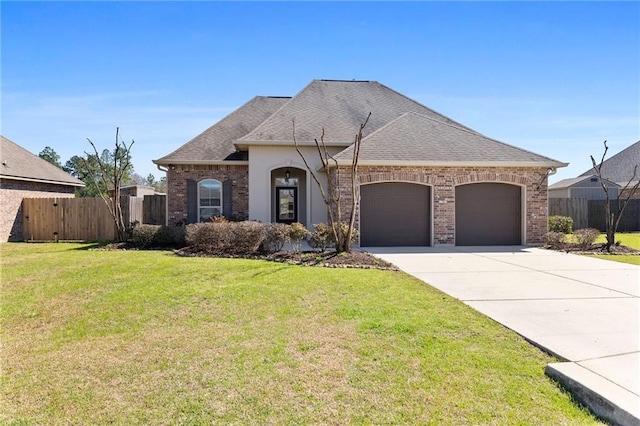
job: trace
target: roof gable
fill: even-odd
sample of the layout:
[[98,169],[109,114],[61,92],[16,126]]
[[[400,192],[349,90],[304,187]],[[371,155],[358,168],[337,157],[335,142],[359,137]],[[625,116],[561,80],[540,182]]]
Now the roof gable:
[[[597,178],[597,176],[593,174],[589,175],[586,175],[575,178],[570,178],[564,179],[553,184],[549,186],[549,189],[564,189],[575,186],[592,178]],[[617,183],[609,181],[606,179],[602,179],[608,183],[607,187],[621,187]]]
[[[601,172],[603,177],[609,180],[623,185],[629,182],[629,181],[633,176],[634,167],[640,164],[640,140],[611,157],[605,160],[602,164]],[[590,168],[579,176],[589,176],[595,174],[595,170]],[[639,167],[634,181],[640,180],[640,165]]]
[[[434,164],[459,163],[481,164],[494,163],[517,163],[536,164],[559,167],[565,164],[552,159],[489,138],[460,126],[415,113],[408,112],[363,139],[360,149],[359,161],[373,163],[404,162],[417,163],[421,162]],[[350,146],[335,157],[339,160],[351,161],[354,147]]]
[[0,176],[5,179],[12,179],[50,183],[78,187],[86,186],[83,182],[67,173],[63,170],[35,155],[13,142],[3,136],[0,136],[0,151],[1,155]]
[[233,141],[247,134],[291,99],[287,97],[270,97],[256,96],[248,102],[170,154],[153,161],[157,164],[212,162],[219,161],[247,161],[246,152],[237,152],[234,146]]
[[369,113],[373,112],[364,132],[364,136],[369,135],[395,119],[408,112],[414,112],[473,131],[458,123],[375,81],[352,81],[314,80],[288,103],[248,134],[240,139],[241,142],[262,141],[292,143],[292,120],[295,120],[296,139],[300,141],[312,141],[320,136],[324,127],[324,141],[330,143],[339,142],[347,145],[353,142],[354,135]]

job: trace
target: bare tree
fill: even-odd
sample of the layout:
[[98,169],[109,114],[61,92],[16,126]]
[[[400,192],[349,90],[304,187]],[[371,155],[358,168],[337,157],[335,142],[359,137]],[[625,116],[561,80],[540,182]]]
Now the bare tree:
[[324,140],[324,127],[321,132],[320,141],[314,139],[315,145],[322,164],[322,170],[327,174],[327,184],[325,189],[315,171],[309,164],[299,148],[295,134],[295,120],[292,120],[293,126],[293,140],[296,149],[317,185],[327,208],[328,219],[335,243],[336,253],[347,252],[351,251],[351,242],[353,238],[357,203],[357,172],[362,133],[371,115],[371,111],[364,122],[360,125],[359,130],[354,139],[352,160],[350,168],[351,196],[351,202],[348,211],[348,222],[344,223],[341,204],[340,169],[338,162],[329,152]]
[[607,241],[604,248],[607,252],[611,252],[611,246],[615,244],[615,235],[623,214],[629,202],[640,186],[640,179],[632,185],[637,176],[638,164],[635,165],[631,176],[625,185],[618,193],[616,200],[612,203],[610,200],[609,189],[602,174],[602,168],[608,149],[607,142],[605,139],[604,144],[604,151],[599,163],[597,163],[593,156],[590,156],[595,173],[598,178],[605,195],[605,215],[606,237]]
[[[99,159],[97,163],[98,169],[94,172],[92,177],[98,184],[98,180],[102,185],[95,185],[101,188],[105,188],[99,191],[100,196],[106,203],[113,218],[116,230],[116,236],[118,241],[126,241],[129,224],[125,224],[122,208],[120,201],[120,188],[132,167],[130,157],[130,150],[134,143],[133,139],[129,145],[119,139],[119,128],[116,128],[115,142],[115,146],[112,159],[109,161],[102,160],[95,145],[91,140],[87,138],[95,153],[95,157]],[[85,168],[90,169],[87,163]],[[81,159],[86,163],[86,159]],[[86,153],[89,158],[90,154]]]

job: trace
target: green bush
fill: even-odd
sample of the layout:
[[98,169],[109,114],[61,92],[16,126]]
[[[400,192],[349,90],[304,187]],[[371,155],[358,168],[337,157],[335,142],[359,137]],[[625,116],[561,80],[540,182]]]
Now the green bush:
[[131,234],[131,242],[135,247],[140,248],[147,248],[152,247],[156,233],[160,229],[161,225],[155,225],[141,224],[143,225],[138,225],[133,228]]
[[265,236],[262,243],[262,247],[263,251],[274,252],[282,250],[284,245],[289,239],[288,233],[289,229],[288,225],[281,223],[268,223],[264,225],[265,232]]
[[548,218],[548,232],[558,232],[566,234],[570,234],[573,229],[573,218],[566,216],[555,215]]
[[173,247],[177,248],[184,247],[185,243],[185,234],[184,227],[170,227],[166,226],[142,224],[135,227],[132,230],[130,242],[137,248],[166,248]]
[[566,235],[562,232],[549,232],[545,234],[545,243],[552,249],[561,249],[565,245],[566,241]]
[[322,251],[324,251],[335,244],[335,239],[331,227],[327,224],[322,223],[318,223],[313,225],[315,230],[311,232],[308,239],[309,245],[313,248],[318,248]]
[[589,228],[581,229],[577,230],[572,234],[575,236],[576,242],[582,249],[587,249],[593,244],[600,234],[599,229]]
[[292,246],[294,252],[299,252],[301,248],[302,240],[308,233],[308,232],[304,225],[298,222],[293,222],[289,227],[288,232],[288,236]]

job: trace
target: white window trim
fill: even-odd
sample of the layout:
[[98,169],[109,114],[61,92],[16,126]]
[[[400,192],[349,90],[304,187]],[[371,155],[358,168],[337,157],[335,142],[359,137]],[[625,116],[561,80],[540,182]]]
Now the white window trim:
[[206,208],[212,208],[219,207],[221,217],[223,214],[223,208],[224,204],[223,199],[223,186],[222,182],[216,179],[204,179],[199,181],[198,180],[197,189],[197,213],[198,223],[201,223],[201,209],[204,207],[201,204],[201,196],[200,192],[201,186],[204,182],[213,182],[217,183],[220,187],[220,206],[204,206]]

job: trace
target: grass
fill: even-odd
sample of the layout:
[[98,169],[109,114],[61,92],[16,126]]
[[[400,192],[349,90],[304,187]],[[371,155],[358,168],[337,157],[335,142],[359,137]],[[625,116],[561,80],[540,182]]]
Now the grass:
[[180,258],[162,251],[90,251],[82,244],[2,244],[2,254],[2,377],[1,423],[12,424],[438,424],[597,424],[596,420],[544,374],[544,367],[555,360],[534,348],[517,335],[448,296],[402,273],[388,271],[314,268],[238,259]]

